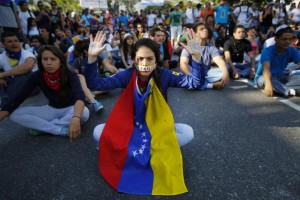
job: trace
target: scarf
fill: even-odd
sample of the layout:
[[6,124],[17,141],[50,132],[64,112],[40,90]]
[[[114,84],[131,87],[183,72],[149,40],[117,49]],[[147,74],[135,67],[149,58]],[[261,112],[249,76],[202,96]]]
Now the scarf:
[[18,60],[19,62],[21,55],[21,50],[17,52],[13,52],[7,49],[5,49],[7,57],[8,57],[12,59]]
[[145,93],[141,94],[137,86],[136,73],[136,69],[129,83],[117,102],[110,115],[105,126],[99,142],[100,149],[98,153],[99,163],[99,169],[103,177],[113,188],[119,192],[131,194],[154,195],[175,195],[187,192],[184,180],[182,158],[180,149],[175,132],[173,115],[169,107],[155,83],[151,78]]
[[45,71],[43,71],[43,76],[46,83],[48,87],[57,92],[59,92],[61,88],[60,73],[61,75],[61,68],[59,68],[56,72],[52,73],[49,73]]
[[21,50],[18,52],[11,52],[10,50],[6,49],[5,48],[7,58],[9,63],[11,67],[14,67],[18,65],[21,55]]

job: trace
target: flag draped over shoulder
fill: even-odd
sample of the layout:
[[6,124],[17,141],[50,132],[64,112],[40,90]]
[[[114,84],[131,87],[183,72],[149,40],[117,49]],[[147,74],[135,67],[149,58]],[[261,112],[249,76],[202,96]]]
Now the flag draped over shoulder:
[[176,136],[174,126],[174,120],[170,109],[154,81],[150,80],[146,93],[142,95],[138,91],[136,80],[136,72],[134,72],[130,82],[120,97],[108,119],[99,142],[99,170],[106,181],[116,190],[120,192],[132,194],[155,195],[175,195],[187,192],[184,180],[182,158],[180,148]]

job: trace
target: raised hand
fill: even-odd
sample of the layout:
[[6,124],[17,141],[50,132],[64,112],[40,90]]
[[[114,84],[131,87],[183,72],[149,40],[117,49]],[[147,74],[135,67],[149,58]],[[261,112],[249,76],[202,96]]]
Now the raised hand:
[[90,36],[90,43],[88,51],[88,58],[89,62],[94,61],[96,60],[98,55],[106,48],[106,45],[103,45],[104,41],[105,41],[106,37],[103,31],[100,32],[98,31],[94,39],[91,33]]
[[200,62],[201,60],[201,40],[200,33],[197,34],[197,38],[195,33],[192,29],[188,29],[186,33],[185,32],[185,36],[187,43],[186,45],[183,43],[180,44],[187,50],[190,55],[192,55],[193,60]]

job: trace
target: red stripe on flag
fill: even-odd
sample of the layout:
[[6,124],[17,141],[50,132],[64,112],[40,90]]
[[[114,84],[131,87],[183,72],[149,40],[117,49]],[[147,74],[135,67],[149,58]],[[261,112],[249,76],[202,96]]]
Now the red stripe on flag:
[[[109,117],[107,121],[99,142],[98,162],[100,171],[105,180],[115,189],[117,189],[122,174],[122,170],[126,160],[128,152],[128,145],[132,134],[134,129],[134,91],[136,76],[136,72],[134,72],[130,81],[126,88],[118,100]],[[123,114],[126,113],[126,115]]]

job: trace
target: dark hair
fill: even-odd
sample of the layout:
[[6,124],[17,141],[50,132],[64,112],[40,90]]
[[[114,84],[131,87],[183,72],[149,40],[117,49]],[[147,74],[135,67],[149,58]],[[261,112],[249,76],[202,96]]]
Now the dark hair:
[[1,42],[4,43],[6,37],[11,37],[16,36],[18,38],[18,41],[19,39],[17,35],[18,34],[16,34],[13,32],[8,31],[4,31],[1,35]]
[[157,27],[152,28],[149,32],[149,36],[154,37],[156,32],[161,32],[161,29]]
[[36,19],[32,17],[28,17],[30,18],[27,18],[27,35],[29,35],[29,32],[32,27],[32,25],[31,25],[33,21],[36,21]]
[[[146,47],[150,49],[154,53],[157,64],[158,63],[160,59],[160,51],[156,43],[152,40],[148,38],[140,38],[136,43],[133,48],[132,55],[131,55],[133,60],[134,60],[136,56],[136,52],[142,47]],[[160,91],[164,97],[167,102],[167,98],[166,94],[163,94],[162,89],[162,85],[160,79],[160,69],[158,65],[153,72],[152,71],[151,75],[153,78]]]
[[18,4],[18,6],[22,6],[24,4],[28,4],[24,1],[20,1]]
[[42,38],[38,35],[34,35],[30,37],[30,42],[32,42],[32,40],[36,39],[40,42],[38,43],[42,43]]
[[275,34],[276,39],[277,38],[281,37],[284,33],[293,33],[293,31],[291,27],[288,27],[278,30]]
[[45,71],[42,63],[42,55],[45,51],[49,51],[59,58],[61,65],[60,64],[61,70],[60,79],[61,83],[61,87],[60,96],[65,96],[69,95],[71,91],[70,89],[71,87],[68,81],[69,76],[71,73],[70,69],[68,67],[66,59],[64,54],[60,49],[55,47],[52,45],[46,45],[42,47],[38,54],[37,59],[38,67],[41,72]]
[[237,29],[241,28],[245,30],[245,27],[242,25],[236,25],[233,30],[233,34],[234,33],[238,30]]
[[207,28],[203,22],[199,22],[195,24],[192,28],[195,33],[197,32],[197,31],[198,26],[205,26]]

